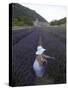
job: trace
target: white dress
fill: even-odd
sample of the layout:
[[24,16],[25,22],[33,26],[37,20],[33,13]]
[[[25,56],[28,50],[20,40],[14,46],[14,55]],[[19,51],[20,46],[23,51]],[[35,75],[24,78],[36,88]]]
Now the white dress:
[[36,59],[34,62],[33,66],[33,70],[34,70],[37,77],[42,77],[44,73],[44,66],[39,64],[38,60]]

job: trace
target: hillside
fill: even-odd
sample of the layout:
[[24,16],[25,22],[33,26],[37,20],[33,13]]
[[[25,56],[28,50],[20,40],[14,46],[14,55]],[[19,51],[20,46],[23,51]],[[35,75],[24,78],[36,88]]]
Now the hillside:
[[47,22],[45,19],[36,12],[35,11],[21,5],[16,3],[12,3],[9,5],[12,5],[12,24],[15,25],[33,25],[33,21],[35,21],[37,19],[42,22]]
[[50,22],[50,25],[57,25],[66,24],[66,17],[63,18],[59,20],[55,20]]

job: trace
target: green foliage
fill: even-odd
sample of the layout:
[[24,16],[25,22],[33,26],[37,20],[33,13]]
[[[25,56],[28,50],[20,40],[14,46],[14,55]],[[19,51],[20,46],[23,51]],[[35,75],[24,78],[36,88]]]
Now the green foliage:
[[12,21],[12,26],[32,26],[33,24],[32,20],[27,17],[23,17],[19,18],[20,17],[17,18],[13,18]]
[[32,19],[25,16],[20,19],[24,22],[25,25],[33,25]]
[[50,22],[50,25],[57,25],[66,24],[66,18],[66,17],[59,20],[55,20]]

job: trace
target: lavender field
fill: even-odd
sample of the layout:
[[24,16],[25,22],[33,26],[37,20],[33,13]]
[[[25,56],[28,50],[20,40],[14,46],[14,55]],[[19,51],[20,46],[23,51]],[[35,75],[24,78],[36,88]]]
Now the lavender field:
[[[66,81],[66,28],[60,27],[34,27],[31,29],[17,30],[13,30],[12,33],[12,85],[17,86],[22,86],[20,85],[24,86],[33,85],[38,85],[42,84],[43,85],[50,84],[54,84],[65,83]],[[38,78],[36,77],[34,72],[33,69],[33,65],[35,58],[35,53],[37,49],[39,37],[40,35],[42,38],[42,46],[47,49],[46,50],[45,54],[47,54],[47,55],[55,57],[55,60],[48,60],[47,67],[46,71],[43,77],[42,78]]]

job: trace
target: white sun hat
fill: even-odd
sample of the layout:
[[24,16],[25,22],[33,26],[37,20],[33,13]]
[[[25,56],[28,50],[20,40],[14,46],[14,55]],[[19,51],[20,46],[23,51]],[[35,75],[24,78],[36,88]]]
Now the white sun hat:
[[44,49],[41,45],[37,47],[36,55],[40,55],[45,51],[47,50],[45,49]]

